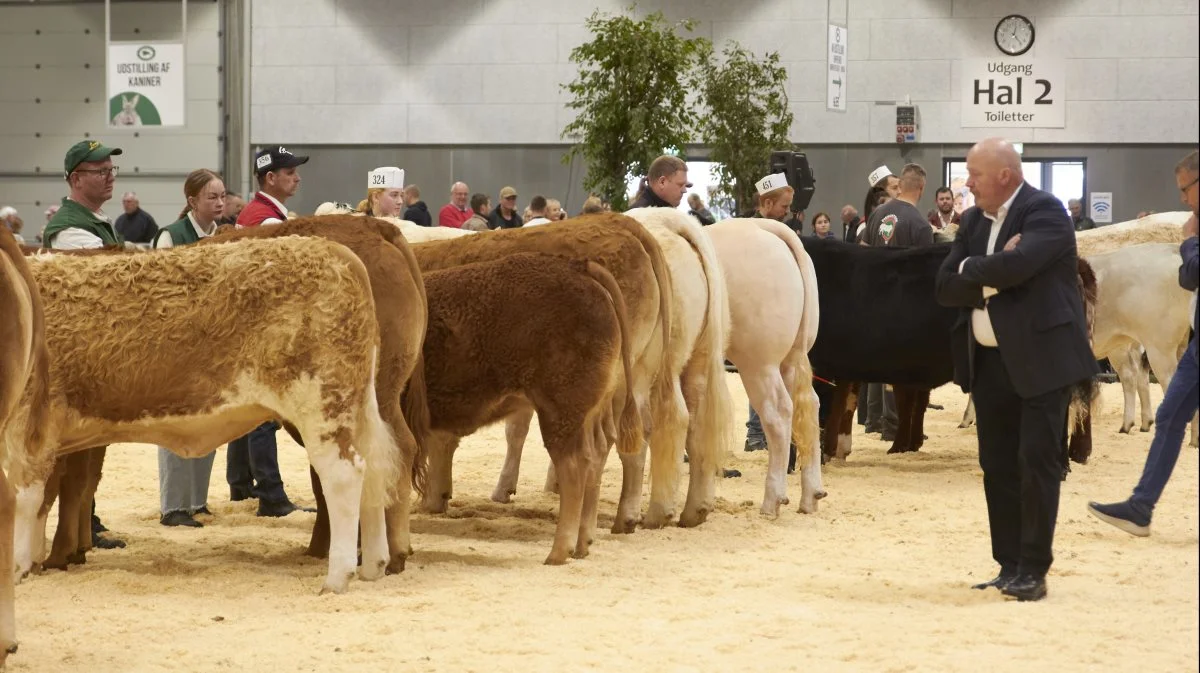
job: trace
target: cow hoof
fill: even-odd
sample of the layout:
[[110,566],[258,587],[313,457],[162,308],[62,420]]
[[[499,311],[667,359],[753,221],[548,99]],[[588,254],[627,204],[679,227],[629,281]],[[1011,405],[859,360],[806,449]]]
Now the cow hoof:
[[503,504],[508,504],[512,501],[511,496],[516,494],[516,489],[506,488],[504,489],[496,489],[491,496],[491,499],[495,502]]
[[1140,427],[1140,431],[1144,433],[1150,432],[1152,429],[1153,423],[1149,423]]
[[392,558],[388,563],[385,570],[386,574],[390,575],[399,574],[405,570],[407,556],[403,555],[399,555]]
[[571,554],[572,558],[579,560],[585,559],[588,556],[590,544],[586,545],[581,542]]
[[86,564],[86,552],[82,551],[78,551],[67,556],[67,564],[82,565]]
[[544,565],[557,566],[565,565],[567,562],[567,554],[565,553],[552,551],[548,557],[544,560]]
[[42,562],[42,569],[59,570],[67,570],[69,564],[67,560],[51,557]]
[[640,522],[638,519],[629,517],[622,519],[619,516],[614,522],[611,532],[614,534],[633,534]]
[[916,448],[912,448],[893,446],[887,452],[887,454],[897,454],[902,453],[915,452],[919,450]]
[[826,498],[828,494],[825,490],[821,489],[816,492],[815,497],[818,500]]
[[449,499],[447,498],[442,498],[436,500],[432,499],[426,500],[423,504],[422,508],[425,513],[434,514],[443,514],[447,511]]
[[648,510],[642,522],[643,527],[647,529],[659,529],[669,524],[675,517],[674,512],[665,510],[662,506],[651,503]]
[[385,576],[387,562],[382,559],[377,561],[361,565],[358,570],[358,577],[364,581],[376,581]]
[[1119,433],[1122,434],[1130,434],[1130,433],[1132,426],[1124,426],[1119,429]]
[[678,523],[679,527],[689,528],[698,526],[706,521],[709,509],[705,507],[701,507],[696,510],[694,514],[685,509]]
[[818,512],[818,502],[816,498],[803,498],[802,499],[798,508],[798,512],[804,514],[812,514]]
[[323,546],[317,545],[311,545],[305,550],[304,555],[314,558],[321,559],[327,558],[328,554],[328,546],[327,544]]
[[324,595],[328,593],[339,594],[343,594],[347,592],[349,588],[349,582],[354,573],[349,573],[337,580],[336,581],[328,578],[318,595]]

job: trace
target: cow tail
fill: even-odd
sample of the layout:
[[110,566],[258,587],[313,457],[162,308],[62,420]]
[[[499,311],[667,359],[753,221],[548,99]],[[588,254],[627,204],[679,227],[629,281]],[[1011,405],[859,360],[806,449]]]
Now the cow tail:
[[[625,382],[631,381],[632,363],[632,341],[628,325],[627,308],[621,290],[615,279],[606,268],[589,260],[586,264],[586,271],[607,293],[613,306],[619,327],[621,342],[621,358]],[[640,452],[643,444],[643,428],[637,402],[626,383],[624,401],[618,425],[618,435],[617,448],[619,453],[634,454]]]
[[[1100,412],[1101,392],[1098,377],[1093,377],[1079,382],[1072,386],[1068,411],[1067,439],[1069,460],[1084,465],[1090,456],[1091,446],[1090,438],[1082,443],[1069,441],[1076,435],[1090,434],[1090,422]],[[1098,287],[1096,273],[1084,257],[1078,257],[1077,270],[1077,281],[1085,316],[1086,328],[1090,346],[1093,336],[1096,304],[1098,297]]]
[[655,378],[652,404],[654,408],[665,408],[674,402],[674,389],[672,373],[679,370],[674,361],[674,355],[671,350],[673,281],[660,246],[651,234],[640,224],[633,221],[629,230],[638,238],[651,261],[651,266],[659,287],[659,323],[661,327],[662,347],[662,354]]
[[779,222],[759,218],[754,220],[763,229],[775,235],[784,242],[792,253],[801,276],[803,285],[803,307],[800,328],[788,359],[799,371],[797,385],[790,391],[794,410],[792,418],[792,438],[797,447],[798,466],[809,467],[816,452],[811,450],[819,441],[819,405],[812,384],[813,371],[808,355],[816,340],[819,321],[819,299],[816,275],[811,259],[795,232]]
[[[427,444],[430,440],[431,424],[425,375],[425,363],[422,349],[417,355],[416,363],[402,396],[402,414],[414,437],[413,455],[405,458],[411,461],[411,482],[414,489],[420,496],[424,495],[427,484]],[[425,333],[428,319],[428,300],[419,265],[410,246],[398,228],[388,223],[376,220],[376,226],[385,239],[398,248],[405,257],[411,276],[421,298],[423,307],[421,314],[427,323],[420,332]]]

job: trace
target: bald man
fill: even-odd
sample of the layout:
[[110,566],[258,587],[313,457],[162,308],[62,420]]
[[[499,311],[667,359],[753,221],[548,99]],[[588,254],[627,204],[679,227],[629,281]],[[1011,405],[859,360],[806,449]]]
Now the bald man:
[[977,143],[967,155],[968,186],[977,204],[964,212],[951,250],[937,274],[937,298],[941,304],[963,309],[952,338],[955,382],[975,397],[980,465],[983,470],[993,558],[1001,565],[998,576],[973,588],[997,588],[1004,594],[1022,601],[1039,600],[1047,594],[1045,577],[1053,561],[1052,548],[1061,481],[1065,472],[1065,435],[1071,386],[1099,373],[1086,333],[1084,311],[1077,287],[1077,256],[1074,227],[1057,198],[1024,182],[1020,158],[1009,142],[994,137]]
[[456,182],[452,185],[450,202],[441,208],[439,212],[439,227],[462,228],[463,224],[472,217],[474,213],[469,207],[468,203],[470,192],[468,186],[462,182]]

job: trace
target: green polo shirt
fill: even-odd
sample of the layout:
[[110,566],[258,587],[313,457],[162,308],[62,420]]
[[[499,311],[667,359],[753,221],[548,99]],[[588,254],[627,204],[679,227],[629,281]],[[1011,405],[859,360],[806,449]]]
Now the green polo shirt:
[[105,245],[123,245],[124,241],[120,235],[116,233],[111,224],[101,219],[94,213],[82,205],[64,196],[60,208],[47,224],[43,232],[43,247],[50,248],[55,236],[62,231],[69,228],[79,228],[100,238]]

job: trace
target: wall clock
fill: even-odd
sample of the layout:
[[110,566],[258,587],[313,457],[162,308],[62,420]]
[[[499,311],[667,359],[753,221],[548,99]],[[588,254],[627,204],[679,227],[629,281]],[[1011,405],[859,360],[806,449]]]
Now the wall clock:
[[996,26],[994,33],[994,40],[998,49],[1005,54],[1011,56],[1017,56],[1025,53],[1032,47],[1035,37],[1035,31],[1032,22],[1025,16],[1018,14],[1013,14],[1000,19]]

